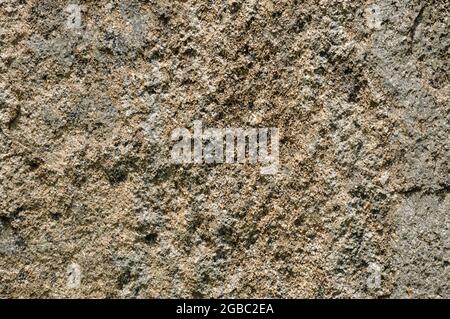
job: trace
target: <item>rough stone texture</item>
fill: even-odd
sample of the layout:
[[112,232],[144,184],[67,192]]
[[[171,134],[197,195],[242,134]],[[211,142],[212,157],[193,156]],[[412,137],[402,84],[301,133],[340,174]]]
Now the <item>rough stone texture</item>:
[[[161,297],[392,298],[450,298],[449,95],[450,3],[445,0],[391,0],[369,1],[350,0],[150,1],[81,1],[81,28],[74,28],[69,5],[77,2],[54,0],[0,0],[0,297],[112,297],[135,298]],[[280,131],[280,169],[278,175],[261,175],[257,165],[175,165],[170,162],[171,132],[176,127],[191,127],[194,120],[202,120],[205,127],[277,127]],[[81,284],[73,286],[73,271],[81,272]]]

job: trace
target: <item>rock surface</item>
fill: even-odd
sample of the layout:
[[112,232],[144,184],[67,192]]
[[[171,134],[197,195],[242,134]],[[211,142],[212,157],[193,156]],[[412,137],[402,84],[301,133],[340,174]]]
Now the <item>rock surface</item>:
[[[123,298],[182,297],[369,298],[450,298],[450,192],[449,159],[450,118],[449,85],[450,5],[448,1],[392,0],[366,1],[357,0],[215,1],[122,1],[0,0],[0,298],[118,297]],[[178,127],[191,127],[194,120],[201,120],[205,127],[277,127],[280,132],[280,169],[276,175],[262,175],[256,165],[175,165],[170,162],[171,132]]]

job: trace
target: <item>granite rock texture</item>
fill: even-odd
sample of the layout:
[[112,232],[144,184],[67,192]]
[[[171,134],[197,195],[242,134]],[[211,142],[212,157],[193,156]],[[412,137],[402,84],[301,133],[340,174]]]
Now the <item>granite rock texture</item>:
[[[140,1],[0,0],[0,298],[174,298],[272,297],[281,298],[450,298],[450,181],[449,177],[450,119],[449,85],[450,5],[447,0],[358,0]],[[205,127],[277,127],[280,132],[280,169],[276,175],[262,175],[257,165],[175,165],[170,161],[171,131],[178,127],[191,127],[194,120],[201,120]]]

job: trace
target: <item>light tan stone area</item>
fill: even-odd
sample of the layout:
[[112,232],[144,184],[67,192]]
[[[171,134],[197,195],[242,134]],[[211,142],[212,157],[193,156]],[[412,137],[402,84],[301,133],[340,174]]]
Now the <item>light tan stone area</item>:
[[[349,0],[139,1],[0,0],[0,298],[156,298],[264,297],[285,298],[450,298],[449,185],[450,91],[449,82],[450,6],[448,1],[392,0],[368,1]],[[207,127],[278,127],[280,134],[280,167],[277,175],[262,175],[258,164],[174,165],[170,161],[171,133],[177,127],[191,128],[197,119]]]

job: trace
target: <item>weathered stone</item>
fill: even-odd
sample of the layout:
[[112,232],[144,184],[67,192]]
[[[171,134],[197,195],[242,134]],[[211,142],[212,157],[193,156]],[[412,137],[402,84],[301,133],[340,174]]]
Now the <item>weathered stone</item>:
[[[369,1],[342,0],[312,1],[146,1],[0,0],[0,298],[35,297],[280,297],[284,298],[391,297],[450,298],[449,239],[449,151],[450,123],[449,82],[450,6],[448,1],[391,0]],[[190,128],[197,119],[206,127],[279,128],[280,166],[276,175],[262,175],[257,164],[172,164],[171,159],[171,132],[177,128]]]

